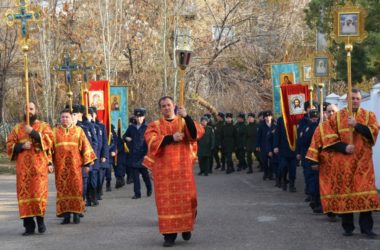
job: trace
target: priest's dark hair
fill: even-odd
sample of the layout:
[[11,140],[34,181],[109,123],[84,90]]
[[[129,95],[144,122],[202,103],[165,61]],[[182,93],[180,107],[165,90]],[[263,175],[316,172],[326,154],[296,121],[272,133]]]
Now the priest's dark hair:
[[68,113],[72,114],[72,113],[69,108],[64,108],[66,109],[61,110],[60,115],[62,115],[64,113]]
[[163,100],[170,99],[173,103],[174,105],[174,101],[173,97],[169,96],[164,96],[159,99],[158,104],[159,108],[161,108],[161,103]]

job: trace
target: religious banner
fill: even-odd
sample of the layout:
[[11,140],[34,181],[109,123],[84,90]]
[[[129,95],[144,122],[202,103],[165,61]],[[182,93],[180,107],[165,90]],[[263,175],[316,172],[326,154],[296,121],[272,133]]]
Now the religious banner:
[[298,84],[294,84],[290,85],[281,85],[281,107],[285,125],[288,142],[291,149],[295,150],[297,130],[297,124],[300,119],[304,116],[303,112],[304,102],[309,101],[310,97],[308,85]]
[[299,65],[295,63],[283,63],[281,64],[271,64],[271,71],[273,90],[273,108],[275,116],[280,116],[282,111],[281,108],[281,96],[280,85],[287,85],[295,83],[300,83],[301,81]]
[[89,107],[97,107],[97,119],[99,120],[106,126],[108,135],[110,134],[110,128],[111,124],[110,117],[110,91],[109,82],[106,80],[102,80],[98,81],[90,81],[88,85],[88,91],[89,89],[88,98],[88,102],[86,96],[82,93],[83,104],[87,102]]
[[110,89],[110,103],[111,123],[116,127],[114,128],[118,128],[118,124],[122,123],[121,124],[121,130],[122,134],[124,134],[128,127],[128,86],[124,85],[118,85],[116,86],[111,86]]

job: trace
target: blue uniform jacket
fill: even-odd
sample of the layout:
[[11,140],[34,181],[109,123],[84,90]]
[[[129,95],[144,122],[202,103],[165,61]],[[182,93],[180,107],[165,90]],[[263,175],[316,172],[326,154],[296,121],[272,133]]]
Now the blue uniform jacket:
[[[296,148],[299,148],[299,141],[301,132],[304,130],[305,126],[307,126],[309,121],[308,115],[306,113],[303,118],[297,123],[297,135],[296,144]],[[297,154],[299,154],[299,150],[296,150]]]
[[100,166],[103,168],[108,168],[109,166],[108,159],[109,161],[109,147],[108,142],[107,133],[105,125],[101,123],[98,121],[97,120],[95,124],[97,127],[98,142],[98,146],[99,162],[102,157],[103,157],[107,160],[106,161],[105,163],[100,163]]
[[111,152],[116,152],[117,150],[117,135],[115,131],[111,131],[112,135],[111,133],[111,138],[109,148],[109,165],[113,165],[114,163],[114,157],[111,156]]
[[308,121],[308,123],[304,126],[302,131],[300,131],[300,136],[298,141],[296,152],[301,155],[301,161],[303,168],[307,168],[311,167],[310,162],[306,160],[306,156],[308,149],[310,146],[313,135],[315,130],[319,124],[318,122],[314,123],[310,121]]
[[130,166],[134,168],[139,168],[143,167],[142,164],[144,157],[147,153],[147,145],[145,141],[144,136],[147,126],[146,124],[142,124],[138,129],[138,125],[132,124],[133,125],[129,126],[123,138],[128,137],[132,138],[132,141],[128,143],[130,152],[129,158],[130,162]]
[[[77,124],[77,126],[81,127],[83,130],[95,153],[96,151],[97,153],[98,144],[97,135],[96,137],[96,132],[95,128],[91,122],[87,121],[78,121]],[[82,170],[82,173],[84,177],[88,176],[88,174],[85,174]]]
[[274,126],[273,121],[271,125],[271,126],[268,127],[264,120],[259,124],[258,132],[257,136],[256,147],[259,147],[260,149],[261,154],[269,155],[267,154],[273,150],[269,149],[271,148],[270,141],[270,135]]
[[290,147],[287,138],[285,126],[284,122],[283,117],[280,117],[277,121],[277,127],[276,132],[274,136],[274,148],[279,148],[279,156],[282,157],[291,158],[295,158],[296,156],[296,152],[290,149]]
[[273,151],[274,147],[274,137],[276,133],[277,126],[275,125],[273,125],[271,130],[268,136],[268,147],[270,147],[266,150],[269,152],[272,152],[272,162],[275,163],[279,163],[279,155],[274,153]]

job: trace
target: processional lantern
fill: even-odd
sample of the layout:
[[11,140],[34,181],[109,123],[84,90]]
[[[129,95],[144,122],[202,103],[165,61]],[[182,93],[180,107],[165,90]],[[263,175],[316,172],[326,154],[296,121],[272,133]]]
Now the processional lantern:
[[[179,104],[178,102],[179,107],[183,107],[184,105],[184,92],[185,80],[186,68],[189,66],[192,54],[192,48],[191,31],[188,29],[179,29],[177,30],[176,39],[176,58],[177,64],[180,69],[180,83]],[[183,125],[181,121],[179,124],[179,131],[183,131],[182,130]]]

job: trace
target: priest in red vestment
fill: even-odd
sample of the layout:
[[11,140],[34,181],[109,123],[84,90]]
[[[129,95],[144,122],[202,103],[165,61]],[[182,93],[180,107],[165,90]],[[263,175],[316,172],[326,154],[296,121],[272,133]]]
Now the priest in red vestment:
[[80,223],[80,216],[84,211],[82,176],[82,166],[85,166],[85,171],[89,172],[89,166],[93,163],[96,158],[96,156],[86,136],[81,128],[72,124],[72,119],[70,111],[68,109],[61,112],[61,124],[53,129],[54,142],[53,151],[53,160],[55,168],[55,176],[57,193],[56,206],[56,210],[57,216],[63,216],[63,220],[61,224],[66,224],[70,223],[71,213],[73,214],[73,221],[76,225]]
[[197,154],[196,141],[201,138],[205,130],[188,115],[185,108],[181,107],[178,110],[178,115],[175,115],[173,98],[166,96],[159,99],[159,107],[163,117],[149,124],[144,136],[148,147],[148,152],[144,159],[144,165],[152,171],[154,183],[156,204],[157,208],[160,233],[164,235],[164,246],[169,247],[174,245],[178,233],[182,233],[183,240],[190,240],[196,217],[197,199],[195,183],[193,172],[193,167]]
[[48,124],[37,119],[37,111],[34,103],[29,103],[29,108],[30,126],[24,122],[17,124],[8,136],[7,141],[7,152],[9,159],[16,162],[16,174],[17,194],[20,218],[23,219],[25,229],[24,236],[34,234],[35,230],[35,224],[34,217],[36,217],[38,229],[39,233],[43,233],[47,230],[44,221],[44,217],[46,210],[48,194],[48,166],[49,162],[48,153],[52,146],[52,140],[53,136],[51,128]]
[[[372,148],[376,142],[379,129],[375,114],[360,107],[362,97],[359,90],[352,89],[352,98],[353,116],[350,116],[347,108],[338,111],[329,121],[325,126],[322,137],[323,150],[327,150],[332,151],[332,155],[328,155],[327,160],[331,169],[328,170],[330,175],[329,182],[324,185],[322,179],[321,194],[321,199],[323,206],[324,212],[332,212],[341,215],[344,232],[343,236],[352,236],[355,228],[353,212],[360,212],[359,221],[361,232],[369,237],[375,237],[376,235],[373,231],[373,224],[372,211],[380,210],[380,204],[377,189],[375,185],[375,178],[373,161],[372,156]],[[353,131],[353,143],[350,142],[350,131]],[[309,159],[314,158],[309,155]]]

